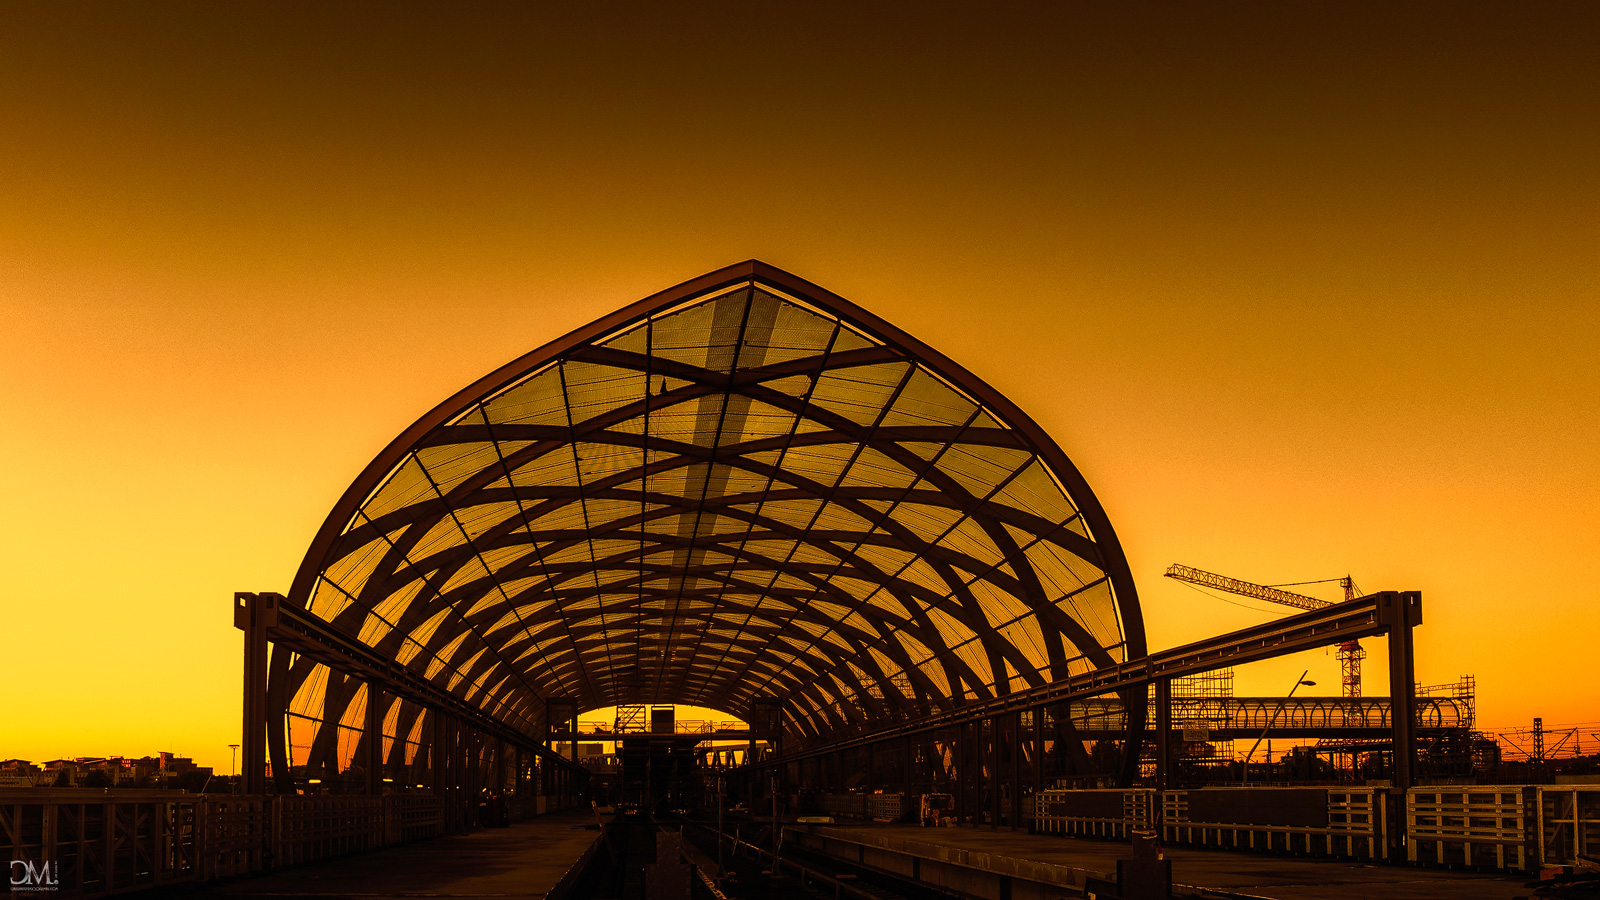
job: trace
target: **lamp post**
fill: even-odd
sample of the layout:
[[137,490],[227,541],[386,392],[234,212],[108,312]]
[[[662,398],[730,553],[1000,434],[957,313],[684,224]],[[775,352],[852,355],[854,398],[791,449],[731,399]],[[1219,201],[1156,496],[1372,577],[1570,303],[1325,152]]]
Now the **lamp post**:
[[[1263,729],[1262,733],[1256,740],[1248,752],[1243,763],[1242,782],[1248,782],[1248,767],[1255,751],[1266,737],[1268,732],[1283,708],[1284,703],[1280,703],[1274,710]],[[1287,695],[1285,700],[1292,698],[1299,686],[1315,686],[1316,682],[1305,679],[1310,670],[1305,670]]]

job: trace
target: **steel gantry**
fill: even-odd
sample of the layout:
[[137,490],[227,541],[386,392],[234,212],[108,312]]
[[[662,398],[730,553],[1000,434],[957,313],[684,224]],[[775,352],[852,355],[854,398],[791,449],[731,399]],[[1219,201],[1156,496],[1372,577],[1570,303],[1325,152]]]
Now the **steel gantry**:
[[[335,793],[383,794],[422,788],[440,798],[445,831],[470,827],[479,815],[480,795],[490,793],[528,813],[570,806],[582,792],[588,771],[544,746],[547,737],[519,731],[398,663],[339,633],[276,593],[236,593],[234,625],[244,632],[244,712],[240,791],[247,795],[318,793],[318,784]],[[289,759],[290,730],[281,673],[296,666],[317,665],[363,699],[356,716],[347,716],[331,735],[332,758],[313,752],[294,768],[275,761]],[[272,662],[278,663],[279,679],[271,677]]]
[[[787,784],[831,792],[876,779],[908,794],[932,790],[953,794],[961,818],[1022,828],[1032,814],[1024,805],[1025,787],[1040,791],[1053,776],[1096,773],[1082,758],[1084,738],[1098,731],[1088,719],[1094,715],[1110,716],[1115,703],[1103,700],[1109,694],[1154,694],[1154,787],[1164,791],[1172,784],[1173,701],[1170,688],[1173,679],[1368,637],[1386,635],[1390,659],[1390,698],[1386,723],[1391,753],[1392,792],[1401,802],[1416,777],[1417,699],[1415,695],[1412,629],[1423,621],[1419,592],[1381,592],[1172,649],[1016,693],[927,716],[825,746],[801,749],[751,765],[751,784],[766,784],[776,772]],[[869,770],[850,770],[844,760],[897,753],[901,768],[891,776],[881,765]],[[1459,708],[1431,706],[1438,727],[1446,714],[1460,715]],[[914,759],[935,756],[941,765],[919,772]],[[1362,709],[1347,702],[1331,708]],[[1138,741],[1129,730],[1121,731],[1123,738]],[[1310,732],[1321,734],[1314,723],[1306,723]]]

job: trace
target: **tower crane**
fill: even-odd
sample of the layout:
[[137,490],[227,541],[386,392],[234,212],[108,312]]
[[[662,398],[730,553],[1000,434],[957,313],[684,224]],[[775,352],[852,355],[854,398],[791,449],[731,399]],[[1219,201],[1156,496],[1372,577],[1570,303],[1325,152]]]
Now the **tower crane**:
[[[1174,563],[1165,573],[1166,577],[1239,595],[1307,610],[1319,609],[1333,604],[1327,601],[1273,587],[1253,583]],[[1356,640],[1338,644],[1338,656],[1342,672],[1343,697],[1361,697],[1361,662],[1367,654]],[[1352,578],[1347,575],[1337,580],[1343,589],[1345,601],[1355,599],[1359,593]]]

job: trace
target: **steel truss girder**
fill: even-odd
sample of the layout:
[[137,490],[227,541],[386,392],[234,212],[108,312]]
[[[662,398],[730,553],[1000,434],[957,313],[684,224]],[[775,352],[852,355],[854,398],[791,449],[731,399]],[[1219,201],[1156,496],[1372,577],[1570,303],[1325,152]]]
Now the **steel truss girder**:
[[1420,592],[1381,592],[1138,658],[1056,681],[1043,686],[925,716],[914,721],[845,740],[792,752],[756,763],[759,769],[899,738],[1117,692],[1135,690],[1141,699],[1148,684],[1387,633],[1392,629],[1409,627],[1405,610],[1407,603],[1420,609]]
[[524,734],[462,701],[393,659],[374,652],[372,648],[332,628],[325,622],[307,611],[286,603],[280,598],[277,603],[277,623],[268,629],[268,639],[275,644],[344,674],[378,686],[383,692],[454,717],[486,734],[533,753],[563,768],[587,776],[587,769],[542,747],[539,736]]

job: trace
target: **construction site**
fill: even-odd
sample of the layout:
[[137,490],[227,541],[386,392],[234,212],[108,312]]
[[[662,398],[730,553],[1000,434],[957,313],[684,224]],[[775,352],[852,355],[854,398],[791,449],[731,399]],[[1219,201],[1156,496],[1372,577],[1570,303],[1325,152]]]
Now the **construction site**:
[[[1470,656],[1453,673],[1418,673],[1413,634],[1426,623],[1424,595],[1406,584],[1361,587],[1349,576],[1270,586],[1175,563],[1163,574],[1206,594],[1264,604],[1262,622],[1152,649],[1137,586],[1108,514],[1053,436],[981,378],[867,310],[786,271],[752,260],[712,272],[613,312],[470,383],[402,431],[350,484],[313,539],[287,591],[237,592],[231,614],[244,643],[238,788],[230,794],[12,790],[0,797],[0,824],[26,876],[80,897],[185,886],[198,895],[524,896],[682,900],[689,897],[1264,899],[1592,897],[1600,880],[1600,725],[1482,730]],[[1338,685],[1300,676],[1282,691],[1239,693],[1249,666],[1315,650],[1338,655]]]

